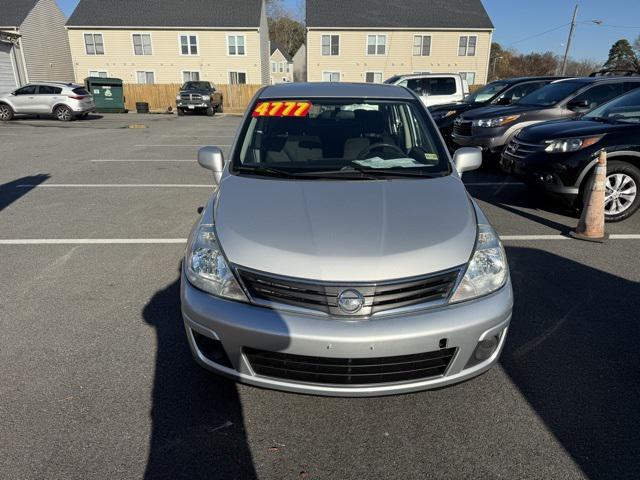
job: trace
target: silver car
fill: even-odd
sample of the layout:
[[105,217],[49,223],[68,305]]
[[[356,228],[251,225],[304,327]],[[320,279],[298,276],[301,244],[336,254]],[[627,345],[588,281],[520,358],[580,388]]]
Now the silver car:
[[93,98],[83,85],[71,83],[49,82],[31,83],[19,88],[12,92],[0,95],[0,121],[7,121],[12,120],[15,114],[40,115],[52,115],[60,121],[69,121],[75,118],[86,118],[90,112],[95,111],[95,104]]
[[459,174],[480,167],[481,153],[475,148],[458,149],[452,161],[434,123],[418,97],[407,89],[390,85],[330,83],[299,83],[266,87],[257,94],[243,120],[226,163],[220,149],[208,146],[199,152],[199,164],[213,172],[214,192],[191,233],[183,265],[181,287],[182,312],[188,341],[196,361],[204,367],[247,384],[301,393],[341,396],[370,396],[409,392],[445,386],[474,377],[495,364],[504,345],[511,316],[513,297],[505,252],[494,229],[464,187]]

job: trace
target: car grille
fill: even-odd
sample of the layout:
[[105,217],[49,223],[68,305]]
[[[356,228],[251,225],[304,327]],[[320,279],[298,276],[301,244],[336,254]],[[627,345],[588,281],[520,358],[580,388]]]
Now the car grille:
[[456,120],[454,123],[453,132],[455,135],[464,136],[468,137],[472,135],[472,122],[468,121]]
[[[270,302],[281,303],[324,312],[333,316],[365,317],[383,311],[445,299],[449,296],[457,280],[460,270],[459,268],[426,276],[398,281],[374,283],[323,283],[297,279],[278,277],[254,271],[238,268],[239,276],[252,298]],[[346,290],[357,290],[364,298],[364,306],[353,314],[346,313],[338,307],[338,296]]]
[[202,95],[200,94],[186,94],[184,93],[180,95],[180,96],[182,100],[187,101],[199,103],[203,102],[202,101]]
[[254,372],[259,375],[289,380],[311,383],[349,385],[381,384],[425,379],[442,376],[456,353],[456,348],[448,348],[430,352],[408,355],[372,358],[337,358],[305,356],[245,348],[244,351]]
[[546,144],[532,143],[528,143],[520,140],[514,137],[508,144],[503,153],[504,157],[512,157],[517,159],[521,159],[532,153],[542,151],[546,148]]

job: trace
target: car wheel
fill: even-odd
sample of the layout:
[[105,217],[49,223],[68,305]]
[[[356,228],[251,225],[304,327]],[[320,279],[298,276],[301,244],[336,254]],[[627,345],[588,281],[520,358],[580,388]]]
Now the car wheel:
[[183,116],[185,115],[185,111],[183,109],[179,108],[177,110],[177,115],[179,116]]
[[60,121],[67,122],[71,120],[72,120],[73,116],[72,111],[67,107],[63,105],[61,105],[56,108],[54,113],[56,118]]
[[11,121],[14,115],[13,109],[8,105],[6,104],[0,104],[0,121]]
[[605,220],[608,222],[616,222],[621,221],[631,216],[640,206],[640,196],[638,191],[640,187],[640,169],[629,163],[622,161],[610,161],[607,167],[607,175],[605,183]]
[[206,110],[206,115],[210,117],[215,115],[215,111],[213,106],[209,106]]
[[220,103],[216,108],[216,112],[219,113],[223,113],[223,105],[222,98]]

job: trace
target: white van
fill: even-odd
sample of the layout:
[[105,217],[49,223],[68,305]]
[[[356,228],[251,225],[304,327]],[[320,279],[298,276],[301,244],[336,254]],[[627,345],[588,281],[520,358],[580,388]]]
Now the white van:
[[467,82],[458,74],[412,74],[408,75],[397,75],[388,79],[383,83],[403,86],[408,88],[416,93],[427,107],[448,103],[461,102],[469,92],[469,88]]

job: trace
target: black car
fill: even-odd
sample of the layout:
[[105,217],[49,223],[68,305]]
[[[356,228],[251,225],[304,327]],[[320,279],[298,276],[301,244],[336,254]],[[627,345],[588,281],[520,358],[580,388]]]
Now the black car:
[[561,77],[518,77],[509,79],[496,81],[490,83],[469,95],[461,102],[436,105],[428,108],[432,117],[448,145],[451,146],[451,137],[454,119],[461,114],[470,110],[488,105],[510,105],[532,92]]
[[216,112],[221,113],[223,108],[223,96],[209,81],[187,81],[181,88],[176,97],[176,106],[178,115],[182,116],[188,111],[199,112],[203,112],[212,117]]
[[589,77],[557,80],[529,94],[510,106],[493,105],[472,110],[456,118],[454,122],[453,141],[458,145],[480,147],[491,152],[500,152],[513,136],[523,128],[544,121],[575,118],[620,95],[640,86],[640,76],[636,77]]
[[561,198],[567,203],[580,206],[587,182],[596,163],[600,151],[604,149],[608,155],[605,206],[606,221],[620,221],[632,215],[640,206],[638,191],[640,187],[640,90],[635,90],[598,107],[579,119],[564,121],[549,122],[525,128],[512,139],[502,155],[502,164],[506,169],[523,178],[528,185]]

